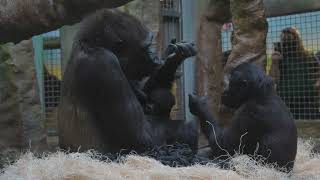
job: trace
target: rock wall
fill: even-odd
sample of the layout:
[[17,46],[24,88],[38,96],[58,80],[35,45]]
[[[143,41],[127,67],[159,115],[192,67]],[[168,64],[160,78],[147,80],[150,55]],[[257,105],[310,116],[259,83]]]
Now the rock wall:
[[123,7],[122,8],[124,11],[136,17],[141,21],[154,33],[155,37],[154,36],[153,46],[158,49],[159,53],[161,49],[161,44],[164,44],[160,41],[163,39],[161,33],[160,29],[161,19],[160,11],[161,9],[160,1],[148,0],[136,0],[134,1],[129,3]]
[[32,42],[31,40],[27,40],[15,45],[11,43],[10,44],[2,45],[0,49],[0,149],[0,165],[9,160],[13,160],[17,154],[26,149],[30,149],[36,152],[40,152],[46,149],[44,125],[41,116],[41,109],[35,70],[34,61]]
[[21,148],[22,144],[22,133],[21,114],[19,110],[19,102],[18,89],[14,82],[14,66],[11,61],[7,46],[1,46],[0,49],[0,167],[2,167],[5,162],[12,161]]

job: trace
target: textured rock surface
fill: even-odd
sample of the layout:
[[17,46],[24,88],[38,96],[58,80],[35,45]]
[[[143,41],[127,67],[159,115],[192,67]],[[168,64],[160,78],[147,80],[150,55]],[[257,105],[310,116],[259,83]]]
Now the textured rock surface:
[[14,159],[14,157],[21,148],[22,144],[22,135],[21,114],[19,110],[19,102],[18,89],[14,82],[14,65],[12,64],[8,50],[6,46],[1,46],[0,51],[0,168],[4,162],[10,161]]
[[4,43],[11,42],[20,42],[21,40],[28,39],[35,35],[54,30],[66,24],[73,24],[80,21],[87,14],[101,8],[112,8],[121,6],[132,0],[84,0],[80,1],[76,0],[10,0],[1,0],[0,3],[0,42]]
[[34,150],[40,150],[42,151],[44,147],[40,147],[41,143],[44,143],[45,137],[44,125],[43,118],[41,118],[41,109],[38,89],[36,77],[36,73],[34,63],[34,56],[32,43],[31,39],[20,43],[16,45],[11,44],[8,46],[11,57],[11,61],[15,67],[14,76],[14,83],[18,90],[19,102],[19,108],[21,116],[21,120],[23,129],[23,145]]
[[2,46],[0,52],[0,130],[0,161],[6,161],[9,156],[9,160],[14,159],[14,156],[24,149],[29,149],[40,152],[46,148],[43,122],[41,120],[41,111],[40,102],[37,89],[36,77],[34,65],[32,41],[28,40],[16,45],[8,44]]

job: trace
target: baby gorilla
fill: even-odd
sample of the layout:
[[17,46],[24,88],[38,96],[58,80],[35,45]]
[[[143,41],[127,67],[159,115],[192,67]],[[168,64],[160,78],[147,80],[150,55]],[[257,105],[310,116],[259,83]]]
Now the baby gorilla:
[[171,92],[174,80],[177,78],[176,72],[179,66],[189,57],[196,55],[196,51],[193,43],[180,42],[178,43],[174,40],[172,40],[167,49],[164,63],[157,68],[143,85],[140,89],[138,86],[133,85],[134,91],[143,107],[148,119],[157,130],[165,133],[167,137],[165,142],[168,144],[180,143],[187,144],[195,151],[197,151],[198,139],[198,127],[197,122],[193,121],[187,122],[184,120],[176,120],[172,121],[170,114],[172,109],[175,104],[175,97]]
[[276,163],[280,170],[288,172],[293,168],[297,149],[297,130],[291,113],[283,102],[273,89],[273,81],[263,73],[262,69],[252,64],[244,63],[233,70],[230,76],[229,87],[223,92],[222,99],[222,104],[228,107],[237,109],[229,127],[223,128],[218,126],[217,121],[209,111],[209,109],[206,98],[189,95],[189,104],[191,113],[199,117],[202,130],[208,140],[214,156],[234,155],[237,152],[250,155],[258,155],[255,157],[261,157],[267,163]]

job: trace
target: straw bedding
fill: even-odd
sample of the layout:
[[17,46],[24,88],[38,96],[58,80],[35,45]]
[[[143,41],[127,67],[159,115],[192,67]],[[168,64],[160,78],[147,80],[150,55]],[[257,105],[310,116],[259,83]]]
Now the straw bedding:
[[163,179],[214,179],[295,179],[320,179],[320,155],[311,153],[312,142],[299,140],[296,162],[293,172],[289,175],[275,170],[271,165],[263,165],[247,156],[243,155],[237,155],[229,159],[234,170],[227,170],[219,168],[217,165],[213,164],[200,165],[196,164],[188,167],[172,167],[164,165],[155,159],[133,155],[118,159],[118,162],[113,162],[109,160],[100,160],[104,157],[94,152],[80,153],[70,153],[58,152],[51,154],[47,154],[40,157],[36,157],[31,153],[27,153],[21,156],[19,160],[5,168],[0,176],[0,179],[25,179],[40,180],[61,179],[66,180],[109,179],[154,179],[158,180]]

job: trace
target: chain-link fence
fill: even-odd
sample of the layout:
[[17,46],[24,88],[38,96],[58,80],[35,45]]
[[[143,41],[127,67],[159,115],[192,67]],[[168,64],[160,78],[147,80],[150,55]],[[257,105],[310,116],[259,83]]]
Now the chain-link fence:
[[60,45],[59,30],[53,31],[42,35],[43,39],[43,56],[42,54],[43,60],[43,84],[45,111],[45,118],[48,132],[48,136],[56,136],[57,130],[57,112],[60,98],[61,94],[61,52]]
[[[320,119],[320,111],[319,113],[320,103],[319,93],[320,91],[320,74],[319,69],[320,61],[320,11],[285,16],[268,18],[269,28],[267,43],[267,50],[268,60],[266,70],[274,79],[278,93],[290,109],[293,114],[295,119],[300,120]],[[225,53],[232,48],[230,40],[232,33],[232,24],[225,24],[222,31],[222,47]]]

